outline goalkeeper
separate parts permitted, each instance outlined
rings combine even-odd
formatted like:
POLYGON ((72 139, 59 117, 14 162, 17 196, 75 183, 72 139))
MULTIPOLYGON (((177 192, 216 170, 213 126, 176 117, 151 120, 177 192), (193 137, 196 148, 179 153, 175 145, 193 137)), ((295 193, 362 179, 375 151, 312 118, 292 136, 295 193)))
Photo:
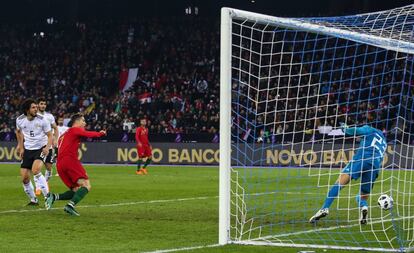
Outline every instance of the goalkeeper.
POLYGON ((367 200, 379 173, 385 151, 387 146, 386 139, 381 131, 375 128, 365 125, 361 127, 347 127, 345 124, 341 123, 341 128, 346 136, 356 136, 360 137, 360 143, 352 159, 342 171, 338 179, 329 192, 322 207, 315 215, 310 218, 309 222, 314 223, 329 214, 329 209, 334 200, 338 197, 340 190, 349 183, 351 179, 358 180, 361 176, 360 193, 355 197, 360 209, 360 224, 367 224, 368 207, 367 200))

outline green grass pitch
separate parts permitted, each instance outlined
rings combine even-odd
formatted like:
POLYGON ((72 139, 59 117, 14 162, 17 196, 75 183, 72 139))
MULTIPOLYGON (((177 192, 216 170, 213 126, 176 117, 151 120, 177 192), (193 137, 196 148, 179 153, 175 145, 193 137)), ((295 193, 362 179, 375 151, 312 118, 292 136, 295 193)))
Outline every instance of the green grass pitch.
MULTIPOLYGON (((56 202, 53 209, 49 211, 44 210, 43 206, 31 208, 23 206, 28 202, 19 179, 19 164, 0 164, 0 252, 71 252, 75 251, 92 252, 145 252, 216 244, 218 237, 218 169, 203 167, 161 167, 153 166, 149 168, 149 176, 138 176, 134 174, 135 168, 130 166, 85 166, 91 179, 92 190, 78 206, 81 217, 71 217, 63 212, 64 202, 56 202)), ((222 247, 204 248, 191 250, 191 252, 297 252, 304 250, 319 252, 351 252, 316 249, 280 248, 273 247, 229 245, 222 247)), ((67 190, 58 177, 52 177, 50 184, 52 192, 61 192, 67 190)))

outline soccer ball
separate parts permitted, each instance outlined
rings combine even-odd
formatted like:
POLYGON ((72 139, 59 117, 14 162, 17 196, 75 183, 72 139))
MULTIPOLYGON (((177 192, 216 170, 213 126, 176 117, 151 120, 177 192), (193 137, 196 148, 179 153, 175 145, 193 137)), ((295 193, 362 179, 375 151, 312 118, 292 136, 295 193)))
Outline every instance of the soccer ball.
POLYGON ((393 206, 393 198, 390 196, 386 194, 382 194, 379 198, 378 200, 378 204, 382 210, 388 210, 392 208, 393 206))

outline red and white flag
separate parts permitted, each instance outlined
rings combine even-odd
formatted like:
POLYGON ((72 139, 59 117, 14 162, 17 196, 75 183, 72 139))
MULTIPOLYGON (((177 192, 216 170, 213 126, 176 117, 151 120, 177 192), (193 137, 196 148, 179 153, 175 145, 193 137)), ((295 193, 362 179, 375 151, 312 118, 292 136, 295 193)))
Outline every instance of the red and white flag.
POLYGON ((120 74, 119 89, 121 91, 125 91, 129 89, 133 84, 136 80, 138 75, 138 68, 132 68, 130 69, 123 69, 120 74))
POLYGON ((146 92, 144 93, 139 95, 138 98, 141 104, 150 103, 151 103, 152 99, 152 94, 150 92, 146 92))

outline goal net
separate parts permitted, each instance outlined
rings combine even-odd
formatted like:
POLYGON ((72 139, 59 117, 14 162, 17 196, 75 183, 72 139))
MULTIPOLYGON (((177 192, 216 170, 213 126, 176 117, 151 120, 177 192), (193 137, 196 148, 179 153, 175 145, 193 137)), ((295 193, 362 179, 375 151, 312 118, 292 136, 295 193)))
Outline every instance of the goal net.
POLYGON ((414 244, 414 137, 414 81, 412 77, 414 65, 414 5, 385 11, 351 16, 320 18, 279 18, 227 8, 222 8, 221 45, 220 205, 220 244, 230 243, 303 247, 397 251, 412 249, 414 244), (380 171, 369 196, 367 224, 361 225, 359 202, 355 199, 360 193, 361 179, 353 180, 341 190, 329 210, 329 215, 311 225, 308 219, 318 211, 341 172, 352 159, 361 142, 365 137, 345 136, 340 127, 341 122, 351 126, 368 125, 381 131, 386 138, 387 145, 380 171), (393 209, 383 210, 378 205, 378 196, 386 194, 394 199, 393 209))

